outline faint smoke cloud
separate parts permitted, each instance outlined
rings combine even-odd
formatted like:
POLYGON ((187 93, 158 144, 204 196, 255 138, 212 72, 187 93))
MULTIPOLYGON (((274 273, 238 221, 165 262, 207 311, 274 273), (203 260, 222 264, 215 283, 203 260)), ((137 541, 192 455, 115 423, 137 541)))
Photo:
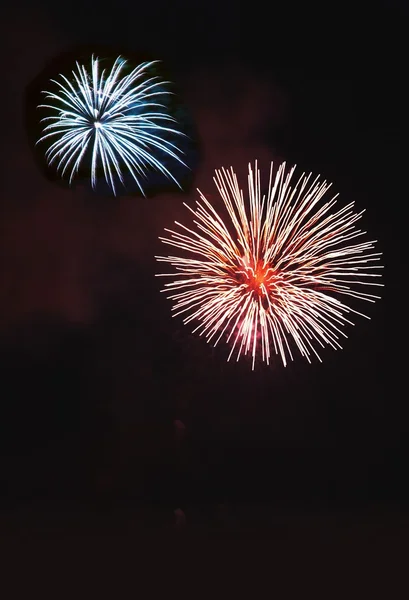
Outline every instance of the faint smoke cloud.
MULTIPOLYGON (((2 159, 4 174, 1 179, 2 234, 0 240, 2 293, 0 307, 3 318, 0 327, 16 322, 34 312, 52 313, 71 321, 88 322, 96 316, 98 299, 94 284, 95 280, 104 278, 104 263, 114 254, 135 262, 135 268, 152 269, 154 255, 158 248, 157 236, 176 219, 184 219, 188 214, 181 201, 191 202, 198 196, 194 188, 189 195, 169 194, 147 200, 142 198, 99 199, 78 188, 66 190, 45 180, 33 160, 24 129, 23 108, 25 88, 53 56, 58 55, 72 40, 63 39, 54 26, 33 12, 22 19, 17 17, 9 23, 8 34, 2 38, 3 52, 10 56, 6 76, 7 94, 0 95, 0 107, 7 116, 2 133, 2 159)), ((202 144, 203 158, 198 170, 194 187, 199 187, 211 199, 215 189, 212 179, 215 168, 234 166, 239 175, 244 175, 244 186, 248 162, 258 159, 261 168, 268 168, 271 158, 277 158, 266 137, 265 123, 279 124, 285 116, 285 100, 279 89, 240 65, 226 65, 218 71, 191 72, 185 87, 186 100, 196 121, 202 144)))

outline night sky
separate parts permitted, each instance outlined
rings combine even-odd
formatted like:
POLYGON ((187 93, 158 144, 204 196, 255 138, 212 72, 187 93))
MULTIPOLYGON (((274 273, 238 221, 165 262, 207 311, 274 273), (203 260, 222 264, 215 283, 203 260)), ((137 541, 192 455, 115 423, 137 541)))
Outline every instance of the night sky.
POLYGON ((251 518, 249 507, 258 506, 259 529, 273 516, 406 511, 409 499, 407 483, 409 453, 405 331, 407 268, 405 241, 407 234, 407 49, 405 43, 409 13, 405 2, 375 2, 367 12, 353 3, 328 4, 328 8, 282 3, 201 2, 116 2, 112 6, 74 0, 69 4, 41 1, 35 4, 10 3, 1 24, 2 87, 1 106, 0 337, 0 505, 4 527, 13 513, 15 526, 23 514, 58 514, 111 512, 116 518, 139 510, 141 522, 172 525, 175 508, 184 510, 187 524, 222 527, 251 518), (277 358, 253 372, 248 361, 226 363, 226 348, 213 349, 170 314, 171 304, 161 293, 154 256, 164 253, 157 236, 188 213, 181 203, 196 198, 196 186, 210 197, 216 193, 212 179, 214 168, 234 166, 245 187, 247 164, 257 159, 266 178, 270 161, 283 161, 332 181, 343 205, 355 200, 357 210, 367 209, 361 225, 383 254, 385 288, 378 303, 362 307, 372 320, 356 319, 342 351, 323 350, 323 362, 310 365, 300 357, 284 369, 277 358), (34 160, 25 119, 27 88, 52 59, 81 45, 96 43, 163 59, 198 130, 200 157, 191 190, 184 195, 176 191, 150 198, 98 196, 77 185, 70 190, 46 179, 34 160))

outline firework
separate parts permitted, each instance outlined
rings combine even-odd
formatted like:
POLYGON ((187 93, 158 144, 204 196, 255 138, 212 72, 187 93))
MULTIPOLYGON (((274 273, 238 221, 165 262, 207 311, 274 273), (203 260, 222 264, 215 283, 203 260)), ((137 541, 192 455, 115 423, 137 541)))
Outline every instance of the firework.
POLYGON ((43 134, 37 143, 49 142, 45 155, 48 165, 56 164, 63 178, 67 173, 71 184, 81 164, 90 160, 91 186, 95 189, 98 169, 102 169, 105 181, 115 195, 118 181, 124 186, 124 170, 129 173, 140 191, 144 194, 142 182, 149 170, 155 170, 180 185, 164 162, 168 159, 174 160, 186 167, 181 158, 182 152, 172 139, 185 135, 174 127, 176 120, 159 100, 168 97, 171 93, 166 86, 170 83, 157 76, 149 77, 148 72, 158 61, 145 62, 132 70, 127 67, 127 61, 120 56, 115 60, 111 69, 100 71, 99 58, 92 56, 90 73, 84 65, 78 63, 70 81, 65 75, 60 75, 60 80, 50 80, 56 86, 54 91, 44 93, 49 103, 38 106, 52 111, 52 116, 47 116, 40 121, 44 123, 43 134))
POLYGON ((194 209, 184 204, 193 213, 194 223, 191 229, 176 221, 178 231, 166 230, 171 236, 159 239, 181 251, 177 256, 156 256, 157 261, 169 263, 174 272, 158 276, 172 277, 173 281, 166 284, 164 290, 172 301, 175 315, 184 314, 184 323, 196 322, 195 330, 215 345, 223 338, 232 345, 229 356, 251 354, 253 370, 257 357, 269 363, 272 352, 280 356, 285 367, 295 348, 310 362, 313 354, 320 360, 318 349, 328 345, 335 349, 340 348, 339 336, 347 337, 342 326, 353 324, 347 316, 351 313, 366 316, 341 301, 348 298, 353 305, 355 299, 373 302, 379 297, 366 292, 367 286, 379 286, 380 253, 374 253, 374 242, 361 240, 365 234, 354 226, 363 214, 353 212, 353 203, 335 210, 337 195, 323 203, 323 197, 331 185, 303 173, 296 184, 291 186, 295 166, 287 172, 285 163, 280 165, 274 177, 273 162, 271 166, 268 192, 262 195, 259 170, 256 162, 254 172, 250 164, 248 178, 249 196, 246 202, 233 169, 216 170, 215 182, 222 201, 223 211, 218 211, 198 189, 200 196, 194 209))

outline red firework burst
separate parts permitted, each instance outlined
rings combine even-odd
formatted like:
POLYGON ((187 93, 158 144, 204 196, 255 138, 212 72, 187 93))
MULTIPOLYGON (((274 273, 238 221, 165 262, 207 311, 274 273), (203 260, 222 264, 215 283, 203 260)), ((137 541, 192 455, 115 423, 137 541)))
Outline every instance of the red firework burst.
POLYGON ((215 344, 223 337, 232 345, 229 358, 237 351, 237 361, 242 354, 251 353, 253 369, 258 355, 269 364, 272 348, 286 366, 294 345, 310 363, 311 352, 320 360, 316 346, 340 348, 339 336, 348 337, 340 328, 352 322, 345 316, 350 312, 366 317, 341 301, 341 296, 373 302, 380 297, 363 292, 364 286, 383 286, 374 279, 382 276, 375 271, 382 268, 377 262, 382 254, 373 252, 375 241, 357 241, 365 234, 354 226, 363 214, 353 212, 353 203, 334 211, 336 196, 323 204, 322 199, 331 185, 302 174, 295 186, 290 186, 295 167, 286 173, 285 163, 280 165, 274 178, 272 162, 267 195, 261 194, 260 175, 256 162, 254 173, 250 164, 248 177, 249 197, 246 203, 233 169, 216 170, 215 184, 227 210, 227 220, 223 218, 201 192, 194 210, 185 204, 194 216, 194 223, 191 229, 175 221, 180 231, 167 230, 171 237, 159 239, 183 252, 181 256, 156 257, 157 261, 169 263, 176 270, 172 273, 158 275, 174 278, 163 291, 169 293, 175 315, 185 314, 184 323, 197 322, 195 330, 215 344))

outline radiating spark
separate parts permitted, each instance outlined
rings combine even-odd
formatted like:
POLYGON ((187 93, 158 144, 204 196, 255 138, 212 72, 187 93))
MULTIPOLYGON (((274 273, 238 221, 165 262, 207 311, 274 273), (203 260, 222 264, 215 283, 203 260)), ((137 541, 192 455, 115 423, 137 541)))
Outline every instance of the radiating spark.
POLYGON ((43 118, 41 122, 48 122, 43 131, 43 135, 37 142, 52 141, 46 152, 46 159, 49 165, 57 162, 57 169, 63 177, 68 171, 70 185, 77 173, 87 151, 91 153, 91 184, 95 190, 97 167, 101 166, 107 183, 116 196, 115 176, 124 185, 123 170, 127 169, 143 195, 142 179, 146 178, 148 168, 157 170, 181 187, 172 173, 155 154, 167 156, 187 167, 180 157, 182 152, 175 143, 169 141, 168 137, 185 135, 170 125, 177 122, 158 101, 160 96, 168 96, 172 93, 165 89, 169 83, 156 76, 148 77, 148 69, 158 61, 144 62, 128 74, 122 74, 127 61, 120 57, 116 59, 110 71, 99 71, 99 58, 91 57, 91 72, 77 62, 70 81, 65 75, 60 75, 60 81, 50 80, 57 86, 55 92, 43 92, 50 103, 39 106, 54 111, 54 115, 43 118))
POLYGON ((272 352, 280 356, 285 367, 293 357, 292 348, 296 347, 310 363, 313 354, 321 361, 318 349, 328 345, 335 349, 340 348, 340 336, 347 337, 342 328, 347 324, 353 324, 347 316, 350 312, 367 317, 340 301, 341 296, 373 302, 380 297, 363 291, 365 286, 383 286, 378 282, 380 253, 374 253, 374 241, 362 241, 364 233, 354 226, 363 214, 353 212, 353 203, 334 211, 337 196, 323 202, 323 197, 331 185, 303 173, 294 187, 290 186, 295 166, 286 174, 286 163, 281 164, 274 178, 272 162, 267 195, 261 193, 260 173, 256 161, 254 173, 250 164, 248 178, 249 196, 246 202, 233 169, 216 170, 214 180, 227 212, 225 219, 198 189, 200 197, 194 210, 185 204, 195 219, 191 229, 176 221, 178 231, 165 229, 171 237, 161 237, 161 241, 182 251, 178 256, 156 256, 157 261, 169 263, 175 270, 171 273, 158 275, 175 279, 164 286, 173 304, 174 316, 184 314, 184 323, 196 322, 195 330, 215 345, 224 337, 231 345, 228 361, 235 352, 238 360, 242 354, 251 354, 253 370, 257 356, 269 364, 272 352))

